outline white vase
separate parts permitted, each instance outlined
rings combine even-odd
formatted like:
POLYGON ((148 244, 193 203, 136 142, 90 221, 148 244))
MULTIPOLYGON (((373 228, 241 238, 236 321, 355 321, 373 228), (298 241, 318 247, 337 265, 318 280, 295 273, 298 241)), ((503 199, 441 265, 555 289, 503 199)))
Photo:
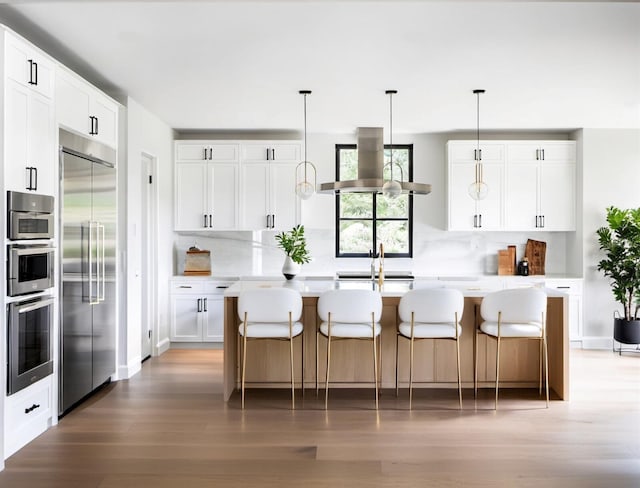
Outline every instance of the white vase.
POLYGON ((301 265, 293 261, 290 256, 286 256, 282 269, 282 272, 286 279, 289 280, 293 279, 301 270, 301 265))

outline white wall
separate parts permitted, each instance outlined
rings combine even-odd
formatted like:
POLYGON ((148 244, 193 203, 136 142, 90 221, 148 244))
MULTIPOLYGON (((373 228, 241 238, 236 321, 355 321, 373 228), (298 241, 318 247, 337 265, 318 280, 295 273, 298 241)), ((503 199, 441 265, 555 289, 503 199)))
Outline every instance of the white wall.
POLYGON ((640 130, 584 129, 581 133, 583 157, 583 206, 582 227, 583 231, 582 248, 576 247, 576 252, 582 252, 584 264, 584 323, 585 347, 610 347, 612 334, 612 312, 621 308, 615 301, 607 279, 596 268, 598 262, 603 256, 598 246, 596 230, 606 224, 606 208, 613 205, 622 208, 640 208, 640 130))
POLYGON ((158 324, 153 324, 154 349, 162 348, 162 344, 168 342, 168 279, 172 272, 172 220, 162 217, 173 214, 173 131, 170 127, 128 96, 126 100, 127 111, 126 124, 126 168, 121 168, 121 194, 126 196, 126 201, 121 200, 120 241, 122 250, 120 260, 126 264, 126 287, 122 287, 120 313, 120 328, 118 365, 120 378, 128 378, 140 369, 141 355, 141 344, 142 266, 141 257, 150 243, 143 242, 140 237, 143 224, 141 193, 142 182, 141 155, 145 153, 157 159, 159 171, 156 180, 160 197, 158 204, 158 211, 162 224, 158 226, 158 239, 157 246, 158 266, 157 271, 159 296, 164 298, 158 301, 159 307, 158 324))

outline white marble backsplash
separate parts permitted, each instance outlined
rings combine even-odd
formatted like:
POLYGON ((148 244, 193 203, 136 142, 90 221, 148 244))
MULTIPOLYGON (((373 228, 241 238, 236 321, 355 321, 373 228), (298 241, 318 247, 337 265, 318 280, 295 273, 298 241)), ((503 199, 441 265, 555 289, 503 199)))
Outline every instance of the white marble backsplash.
MULTIPOLYGON (((497 251, 516 244, 518 261, 523 255, 528 238, 547 242, 546 274, 566 275, 566 233, 449 232, 425 228, 414 229, 414 257, 410 259, 386 258, 385 271, 411 271, 417 276, 454 276, 497 275, 497 251)), ((189 233, 176 234, 174 246, 174 274, 183 274, 186 250, 195 244, 201 249, 211 250, 212 276, 280 276, 285 253, 276 246, 274 231, 238 231, 234 232, 189 233)), ((305 229, 312 261, 302 266, 302 274, 313 276, 332 276, 339 270, 369 270, 370 262, 369 258, 335 258, 335 244, 333 230, 305 229)))

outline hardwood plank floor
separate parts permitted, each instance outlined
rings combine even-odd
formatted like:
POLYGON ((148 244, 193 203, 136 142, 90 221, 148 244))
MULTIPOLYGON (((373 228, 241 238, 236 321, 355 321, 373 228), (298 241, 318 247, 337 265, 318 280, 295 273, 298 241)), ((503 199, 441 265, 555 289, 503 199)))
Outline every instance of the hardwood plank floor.
POLYGON ((0 475, 0 488, 78 487, 87 488, 250 486, 358 487, 487 486, 640 487, 640 354, 619 356, 603 351, 571 350, 572 400, 568 402, 553 401, 548 411, 535 391, 501 391, 500 411, 493 412, 493 390, 483 390, 476 401, 471 390, 464 390, 464 410, 458 411, 456 390, 415 390, 414 411, 408 411, 408 392, 402 389, 397 400, 393 391, 382 392, 380 412, 374 410, 372 390, 330 390, 329 411, 323 411, 324 398, 307 389, 304 399, 298 393, 296 411, 290 411, 289 390, 247 390, 245 411, 240 410, 237 393, 227 405, 222 400, 222 350, 173 350, 146 362, 138 376, 109 386, 6 461, 6 468, 0 475))

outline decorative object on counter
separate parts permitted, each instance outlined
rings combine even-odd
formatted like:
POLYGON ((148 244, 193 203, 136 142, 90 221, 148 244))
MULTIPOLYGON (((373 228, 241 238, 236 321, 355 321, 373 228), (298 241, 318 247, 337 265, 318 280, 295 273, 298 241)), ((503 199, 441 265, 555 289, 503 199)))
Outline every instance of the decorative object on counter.
POLYGON ((474 151, 475 169, 475 181, 469 185, 468 192, 470 197, 475 200, 481 200, 487 197, 488 191, 488 186, 483 180, 483 173, 481 151, 479 144, 480 139, 479 106, 479 100, 480 94, 485 93, 485 89, 477 89, 472 91, 477 97, 477 147, 474 151))
POLYGON ((525 256, 529 263, 529 275, 545 275, 545 269, 546 247, 546 242, 533 240, 529 239, 526 244, 525 251, 525 256))
POLYGON ((284 231, 276 235, 275 238, 280 248, 284 250, 286 256, 282 271, 285 278, 289 280, 294 278, 300 271, 301 265, 310 261, 310 254, 306 247, 306 239, 304 235, 304 225, 297 225, 290 231, 284 231))
POLYGON ((185 264, 184 275, 189 276, 206 276, 211 275, 210 250, 200 250, 196 244, 187 250, 185 264))
POLYGON ((612 290, 616 300, 623 306, 624 316, 616 316, 614 311, 614 339, 623 344, 640 344, 640 208, 634 209, 620 209, 612 206, 607 208, 607 226, 600 227, 597 231, 600 250, 604 251, 606 256, 598 264, 597 269, 603 272, 605 276, 611 279, 612 290))
POLYGON ((378 282, 378 286, 381 288, 384 282, 384 248, 382 243, 381 243, 379 248, 380 250, 379 254, 380 256, 379 261, 378 282))
POLYGON ((403 179, 402 167, 393 161, 393 141, 392 137, 393 129, 392 120, 393 122, 392 114, 393 110, 392 101, 393 94, 397 94, 397 90, 386 90, 385 93, 389 96, 390 112, 390 128, 389 133, 390 135, 389 140, 390 155, 389 162, 384 166, 389 166, 390 170, 390 179, 383 184, 382 192, 385 197, 395 199, 402 193, 402 183, 403 179), (394 164, 399 167, 401 176, 400 182, 394 180, 393 173, 394 164))
POLYGON ((299 93, 303 95, 304 99, 304 160, 296 166, 296 187, 295 189, 297 196, 303 200, 307 200, 316 192, 317 176, 317 172, 314 164, 307 160, 307 105, 306 103, 307 95, 313 93, 309 90, 300 90, 299 93), (303 181, 298 181, 298 174, 300 169, 303 169, 303 181), (308 170, 312 170, 313 174, 313 183, 309 182, 308 170))
POLYGON ((517 269, 518 273, 517 274, 521 276, 528 276, 529 274, 529 267, 528 258, 525 256, 520 262, 517 269))
POLYGON ((498 250, 498 275, 512 275, 516 274, 516 246, 511 245, 505 250, 498 250))

